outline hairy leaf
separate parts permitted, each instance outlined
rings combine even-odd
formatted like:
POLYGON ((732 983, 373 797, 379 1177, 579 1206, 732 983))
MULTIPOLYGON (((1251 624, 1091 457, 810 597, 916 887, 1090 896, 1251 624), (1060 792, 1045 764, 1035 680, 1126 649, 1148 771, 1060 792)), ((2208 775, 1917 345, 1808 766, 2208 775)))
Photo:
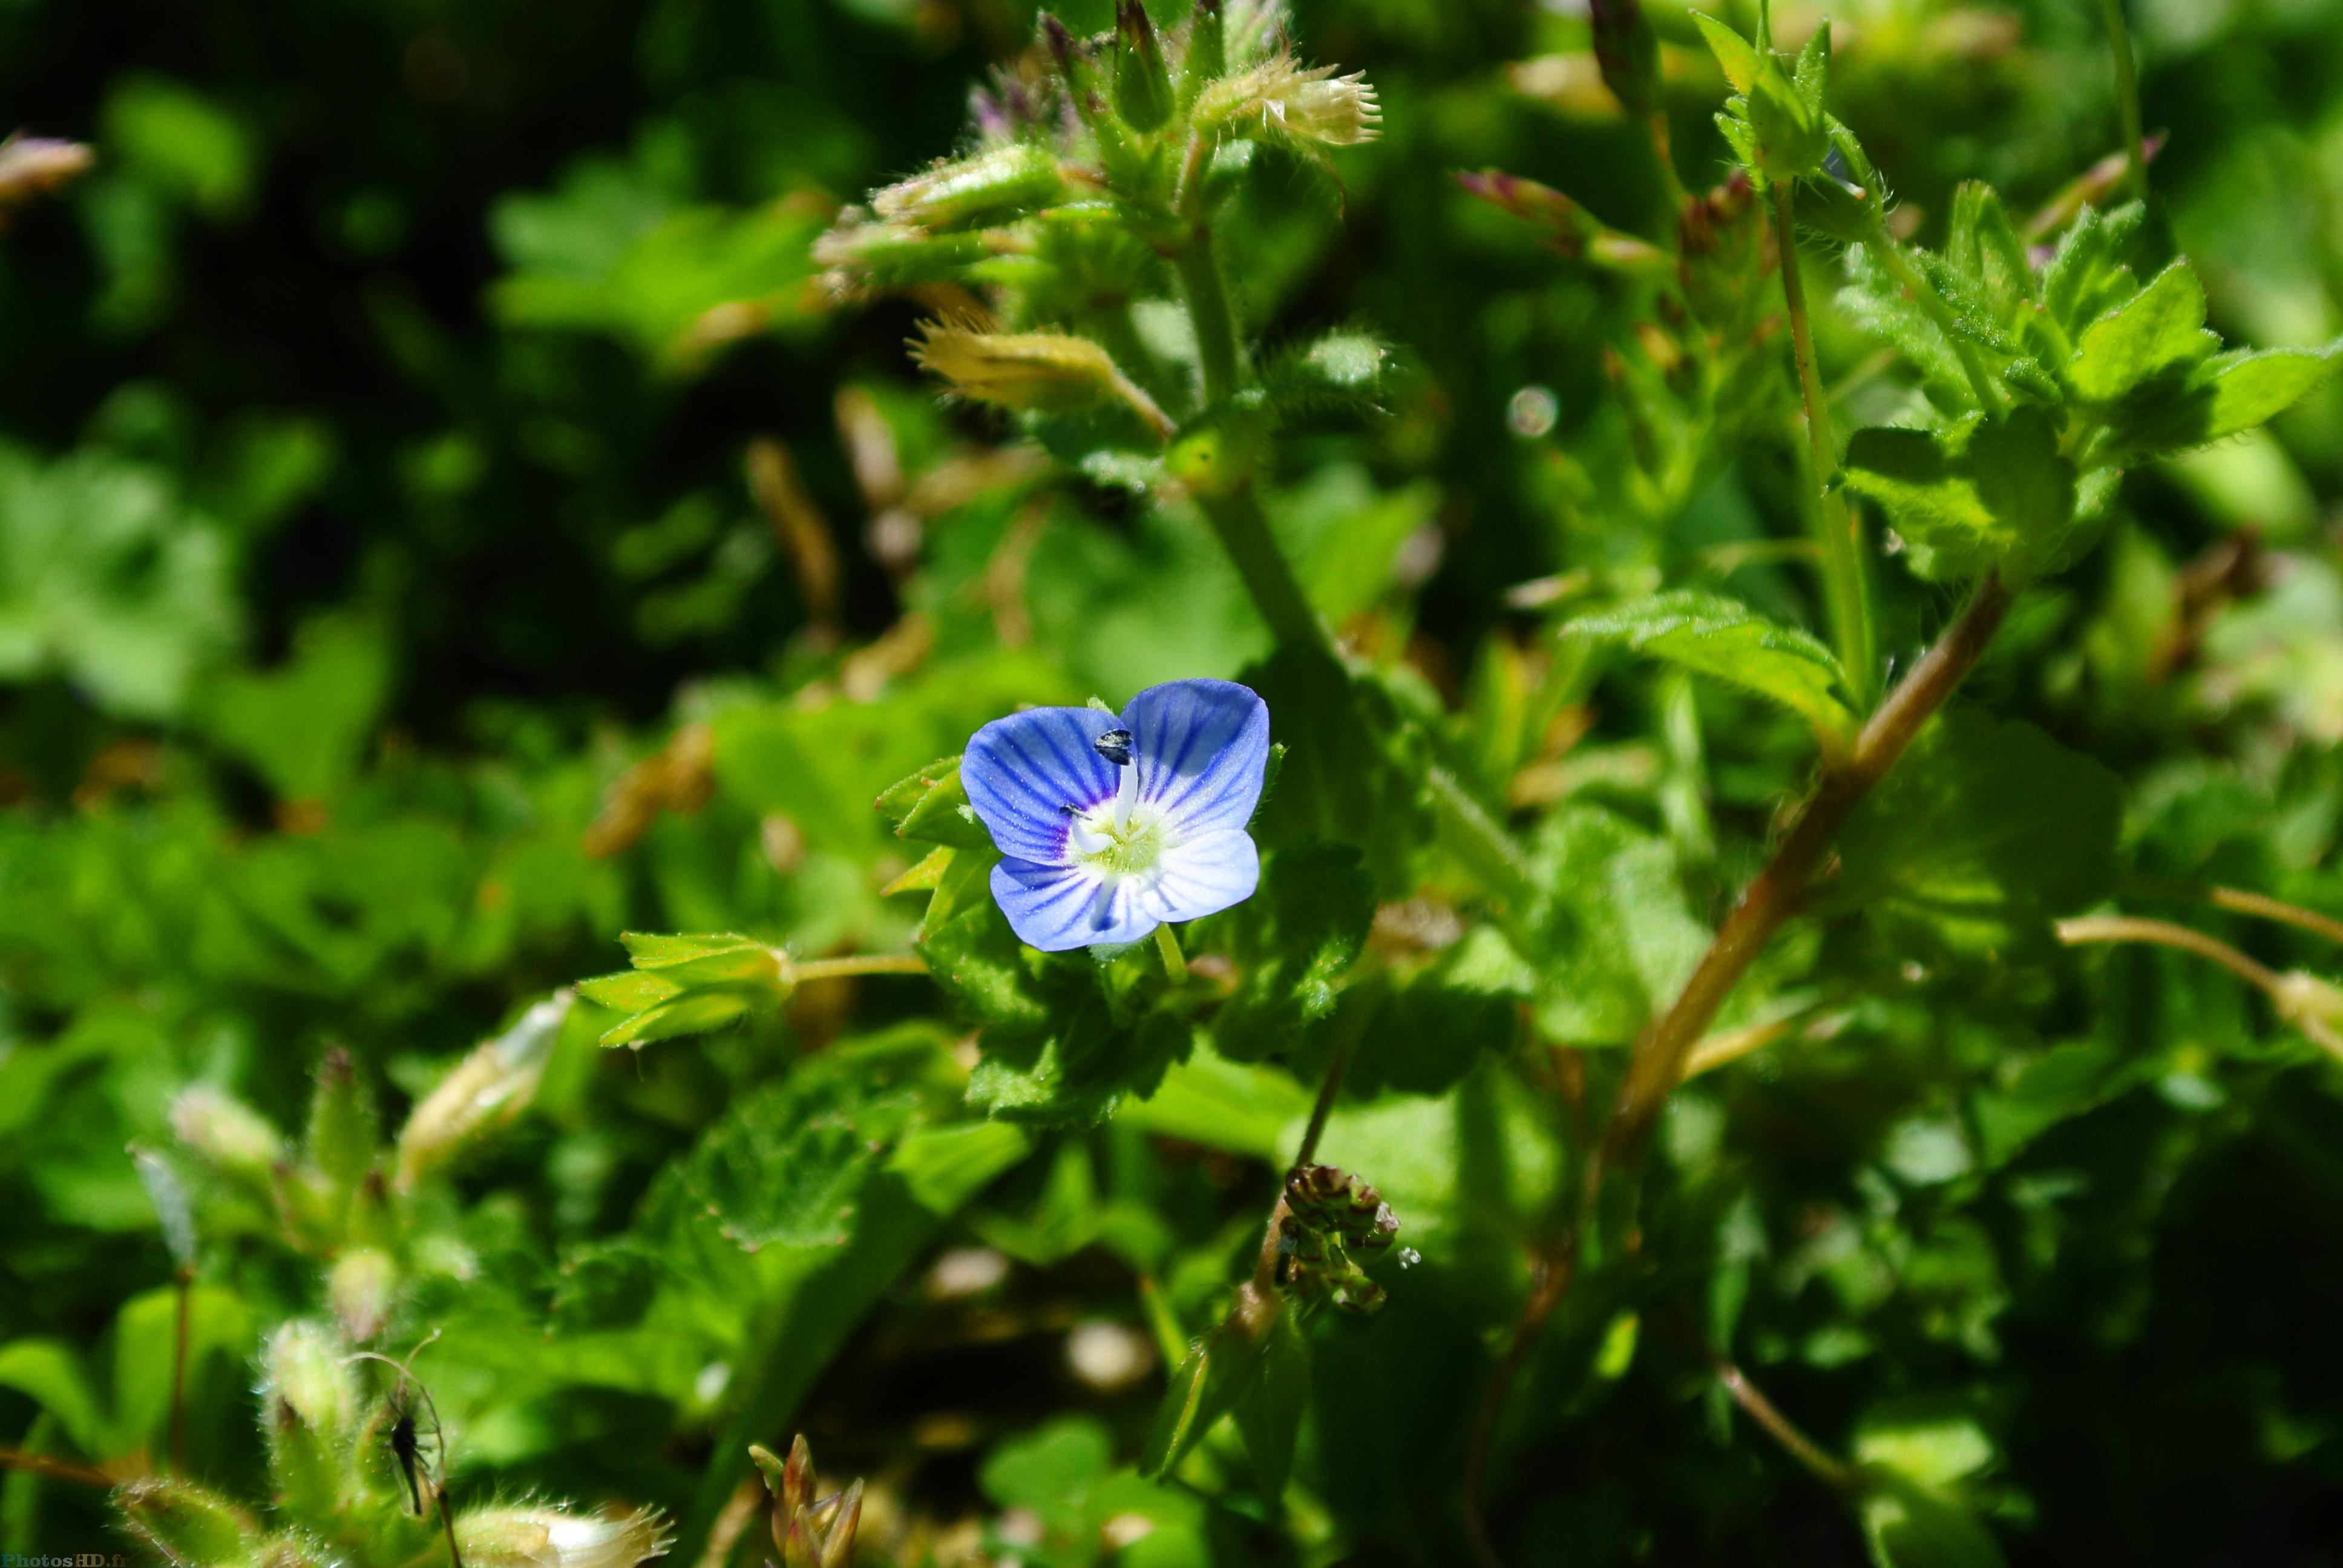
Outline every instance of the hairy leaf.
POLYGON ((1835 656, 1809 633, 1769 620, 1732 599, 1693 590, 1678 590, 1566 623, 1564 636, 1619 643, 1633 650, 1740 687, 1791 709, 1825 735, 1844 736, 1855 722, 1837 691, 1843 678, 1835 656))

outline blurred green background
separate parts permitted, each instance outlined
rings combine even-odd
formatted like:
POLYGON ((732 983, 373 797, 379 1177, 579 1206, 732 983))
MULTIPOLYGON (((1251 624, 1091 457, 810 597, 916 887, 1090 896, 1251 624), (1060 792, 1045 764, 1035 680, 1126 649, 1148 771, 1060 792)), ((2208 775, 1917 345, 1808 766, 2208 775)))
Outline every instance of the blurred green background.
MULTIPOLYGON (((1237 669, 1267 645, 1207 538, 1108 485, 1045 483, 998 418, 941 403, 907 361, 913 301, 841 308, 820 292, 807 248, 840 206, 954 146, 972 83, 1032 37, 1033 8, 1008 0, 0 0, 0 123, 94 145, 96 169, 0 235, 0 1338, 106 1343, 121 1303, 171 1273, 124 1143, 160 1140, 180 1084, 219 1082, 294 1125, 322 1041, 344 1042, 395 1102, 548 989, 616 965, 617 930, 750 929, 812 952, 901 940, 910 918, 876 890, 901 869, 867 799, 1005 708, 1237 669)), ((1926 1171, 1918 1065, 1813 1061, 1735 1092, 1735 1124, 1797 1291, 1839 1269, 1837 1306, 1770 1328, 1824 1431, 1900 1392, 1958 1384, 2025 1482, 2001 1498, 2019 1561, 2323 1563, 2343 1538, 2343 1099, 2256 1064, 2254 1003, 2146 959, 2125 986, 2158 1050, 2059 1101, 2077 1146, 1927 1256, 1888 1372, 1851 1322, 1885 1297, 1839 1198, 1890 1135, 1926 1171)), ((1531 639, 1508 588, 1576 568, 1642 560, 1565 458, 1624 440, 1603 349, 1633 331, 1625 298, 1458 191, 1452 172, 1495 166, 1559 186, 1623 229, 1657 229, 1650 152, 1599 90, 1579 7, 1500 0, 1302 0, 1297 36, 1381 89, 1385 136, 1342 159, 1339 190, 1295 168, 1253 214, 1233 271, 1272 342, 1350 323, 1390 338, 1401 367, 1386 416, 1296 442, 1277 519, 1327 613, 1452 709, 1468 708, 1493 642, 1531 639)), ((2133 477, 2124 533, 2014 626, 1986 689, 2124 775, 2144 863, 2325 900, 2343 797, 2343 394, 2329 387, 2261 436, 2133 477)), ((2343 2, 2142 0, 2136 6, 2158 218, 2207 279, 2217 327, 2261 346, 2323 343, 2343 325, 2343 2)), ((1958 179, 1990 178, 2027 212, 2119 140, 2100 20, 2087 1, 1845 0, 1836 99, 1930 238, 1958 179)), ((742 1041, 612 1061, 578 1037, 537 1121, 470 1188, 529 1267, 624 1223, 657 1170, 769 1068, 742 1041)), ((1622 1523, 1671 1442, 1620 1423, 1555 1439, 1514 1520, 1563 1560, 1853 1562, 1860 1541, 1827 1499, 1758 1484, 1737 1456, 1684 1516, 1622 1523)), ((1373 1560, 1440 1561, 1447 1529, 1403 1477, 1452 1475, 1483 1325, 1403 1298, 1375 1332, 1421 1334, 1403 1372, 1353 1345, 1321 1408, 1424 1446, 1363 1460, 1327 1504, 1373 1560)), ((481 1439, 477 1462, 515 1486, 683 1500, 702 1432, 646 1475, 626 1400, 552 1393, 481 1439)), ((850 1462, 900 1452, 935 1382, 994 1439, 1071 1402, 1032 1353, 904 1368, 874 1351, 831 1396, 850 1462)), ((1795 474, 1754 459, 1656 509, 1669 558, 1795 533, 1795 474)), ((1701 765, 1717 812, 1745 842, 1708 873, 1726 887, 1795 769, 1792 738, 1725 707, 1701 765)), ((1649 803, 1664 794, 1664 698, 1631 686, 1603 712, 1589 774, 1649 803)), ((1714 65, 1670 45, 1677 165, 1692 184, 1723 170, 1714 65)), ((12 1476, 0 1505, 5 1550, 96 1529, 96 1507, 12 1476)), ((1043 1242, 1031 1312, 1128 1296, 1043 1242)), ((1944 598, 1905 582, 1888 606, 1905 658, 1944 598)), ((1760 565, 1735 590, 1795 614, 1804 580, 1760 565)), ((0 1439, 29 1442, 38 1401, 0 1387, 0 1439)), ((1858 373, 1871 346, 1826 321, 1833 378, 1858 373)), ((962 1470, 921 1484, 975 1498, 974 1451, 936 1442, 962 1470)), ((920 1000, 871 988, 860 1026, 912 1016, 920 1000)), ((1533 758, 1491 742, 1494 791, 1533 758)), ((1077 31, 1108 25, 1105 0, 1063 6, 1077 31)), ((2032 1045, 2092 1027, 2053 1011, 2032 1045)))

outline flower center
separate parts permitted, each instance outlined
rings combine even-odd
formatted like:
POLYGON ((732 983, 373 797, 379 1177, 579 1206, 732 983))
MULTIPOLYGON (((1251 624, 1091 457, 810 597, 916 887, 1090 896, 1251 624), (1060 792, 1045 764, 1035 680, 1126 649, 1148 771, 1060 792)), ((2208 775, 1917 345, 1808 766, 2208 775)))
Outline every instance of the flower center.
POLYGON ((1136 769, 1124 766, 1116 796, 1077 816, 1073 822, 1068 846, 1075 859, 1111 877, 1140 876, 1153 869, 1168 845, 1161 813, 1136 801, 1136 769))

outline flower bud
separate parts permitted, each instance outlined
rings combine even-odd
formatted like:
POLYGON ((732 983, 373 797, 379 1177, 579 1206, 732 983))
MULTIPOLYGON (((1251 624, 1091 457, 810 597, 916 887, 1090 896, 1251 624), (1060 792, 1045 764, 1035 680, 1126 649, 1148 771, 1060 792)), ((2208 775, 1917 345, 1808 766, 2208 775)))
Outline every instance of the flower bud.
POLYGON ((336 1261, 327 1282, 328 1301, 346 1335, 356 1342, 373 1339, 385 1326, 395 1301, 399 1277, 397 1263, 387 1253, 371 1247, 350 1251, 336 1261))
POLYGON ((666 1551, 669 1539, 656 1511, 639 1510, 608 1516, 572 1513, 558 1507, 478 1509, 456 1520, 455 1536, 466 1568, 629 1568, 666 1551))
POLYGON ((1199 0, 1189 23, 1182 69, 1182 92, 1184 100, 1193 102, 1212 81, 1226 71, 1226 32, 1221 0, 1199 0))
POLYGON ((275 1127, 244 1102, 214 1087, 198 1084, 183 1091, 171 1106, 170 1120, 176 1134, 190 1150, 224 1176, 256 1186, 266 1185, 273 1167, 285 1158, 284 1141, 275 1127))
POLYGON ((760 1445, 750 1445, 749 1452, 773 1499, 772 1526, 776 1543, 782 1552, 785 1568, 843 1568, 851 1562, 865 1485, 859 1480, 840 1493, 817 1501, 810 1449, 802 1432, 796 1437, 786 1462, 760 1445))
POLYGON ((1064 186, 1055 159, 1045 148, 1031 143, 1012 143, 960 159, 940 161, 923 173, 875 192, 870 201, 880 218, 906 222, 932 232, 955 228, 980 221, 995 221, 1044 206, 1061 194, 1064 186))
POLYGON ((305 1161, 334 1193, 345 1198, 376 1159, 377 1130, 371 1097, 358 1078, 347 1049, 337 1046, 328 1049, 319 1066, 309 1122, 305 1136, 305 1161))
POLYGON ((1651 114, 1656 101, 1655 87, 1657 77, 1657 39, 1637 0, 1590 0, 1594 50, 1604 84, 1630 113, 1640 116, 1651 114))
POLYGON ((1140 0, 1118 0, 1115 91, 1116 107, 1128 127, 1144 134, 1157 129, 1170 118, 1173 109, 1172 83, 1157 32, 1140 0))
POLYGON ((287 1507, 312 1519, 330 1516, 337 1509, 349 1442, 357 1423, 357 1389, 338 1342, 318 1324, 297 1320, 285 1324, 273 1335, 263 1353, 262 1415, 276 1485, 287 1507))
POLYGON ((1371 141, 1378 133, 1381 113, 1374 90, 1359 72, 1337 76, 1332 66, 1303 68, 1282 50, 1256 66, 1211 85, 1200 96, 1195 112, 1198 124, 1234 136, 1262 136, 1274 139, 1324 146, 1351 146, 1371 141))
POLYGON ((395 1184, 399 1192, 410 1191, 428 1171, 442 1164, 471 1140, 511 1121, 533 1098, 576 995, 566 988, 531 1008, 503 1034, 478 1046, 416 1107, 397 1138, 395 1184))
POLYGON ((1001 231, 970 231, 939 235, 907 221, 870 221, 869 215, 850 207, 812 246, 812 258, 826 269, 821 284, 834 297, 846 297, 860 289, 904 288, 957 279, 965 269, 999 253, 1021 247, 1022 242, 1001 231))
POLYGON ((1063 333, 995 334, 967 326, 930 321, 912 350, 920 365, 944 377, 960 396, 1015 409, 1055 412, 1080 410, 1107 400, 1121 400, 1131 407, 1160 435, 1169 435, 1172 424, 1146 394, 1125 377, 1106 350, 1091 340, 1063 333))
POLYGON ((257 1522, 243 1509, 209 1490, 177 1478, 157 1477, 130 1482, 116 1493, 116 1502, 130 1530, 159 1552, 168 1563, 210 1568, 244 1560, 260 1533, 257 1522))
POLYGON ((39 196, 51 195, 92 167, 96 160, 94 150, 85 144, 53 138, 12 136, 0 142, 0 212, 39 196))

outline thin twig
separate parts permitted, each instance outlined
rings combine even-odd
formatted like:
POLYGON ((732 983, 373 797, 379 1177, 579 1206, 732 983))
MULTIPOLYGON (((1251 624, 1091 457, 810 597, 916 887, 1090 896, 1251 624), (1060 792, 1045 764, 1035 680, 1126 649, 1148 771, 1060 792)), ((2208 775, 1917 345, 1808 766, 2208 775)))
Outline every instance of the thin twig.
POLYGON ((2198 900, 2230 911, 2286 923, 2343 945, 2343 920, 2251 891, 2216 885, 2199 885, 2150 879, 2133 879, 2125 885, 2144 894, 2198 900))
POLYGON ((1837 1491, 1851 1492, 1856 1488, 1856 1477, 1851 1467, 1822 1449, 1785 1416, 1767 1396, 1730 1360, 1711 1346, 1707 1352, 1721 1383, 1736 1404, 1806 1470, 1837 1491))
POLYGON ((2115 65, 2119 113, 2126 146, 2126 185, 2132 198, 2144 201, 2147 198, 2143 126, 2136 61, 2120 0, 2100 0, 2115 65))
POLYGON ((78 1484, 110 1489, 116 1483, 115 1478, 100 1468, 11 1447, 0 1446, 0 1470, 12 1470, 78 1484))
POLYGON ((2135 917, 2102 916, 2074 919, 2059 922, 2055 930, 2066 944, 2134 942, 2165 946, 2190 952, 2217 963, 2264 992, 2280 1019, 2335 1057, 2343 1061, 2343 1040, 2328 1020, 2343 1011, 2343 993, 2314 976, 2299 972, 2280 975, 2235 948, 2204 933, 2173 922, 2135 917))

